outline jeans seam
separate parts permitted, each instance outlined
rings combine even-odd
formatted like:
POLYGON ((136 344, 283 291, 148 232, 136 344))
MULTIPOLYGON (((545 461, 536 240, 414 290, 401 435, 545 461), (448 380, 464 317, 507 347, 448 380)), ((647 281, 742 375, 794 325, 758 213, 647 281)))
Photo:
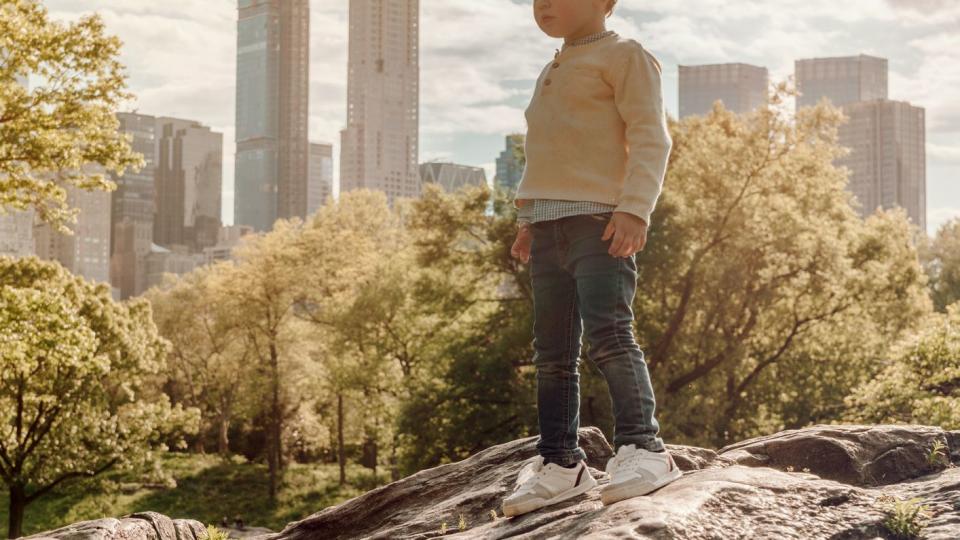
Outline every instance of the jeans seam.
MULTIPOLYGON (((619 328, 619 319, 615 324, 614 334, 617 342, 618 349, 628 356, 629 363, 633 375, 634 381, 639 381, 640 378, 635 364, 632 357, 629 357, 630 351, 623 347, 620 337, 619 328)), ((623 273, 625 261, 623 258, 618 258, 618 300, 622 300, 625 302, 623 293, 624 283, 624 277, 623 273)), ((647 417, 644 408, 643 396, 639 394, 639 387, 635 386, 637 393, 635 396, 636 401, 639 405, 641 417, 645 419, 647 417)), ((628 328, 631 328, 628 322, 628 328)))
MULTIPOLYGON (((572 341, 573 333, 572 329, 574 312, 576 308, 576 285, 575 281, 572 288, 572 296, 569 309, 567 313, 566 330, 567 335, 566 340, 566 351, 569 355, 573 348, 572 341)), ((564 379, 564 435, 563 446, 566 451, 566 440, 570 423, 570 390, 572 383, 569 374, 564 379)))

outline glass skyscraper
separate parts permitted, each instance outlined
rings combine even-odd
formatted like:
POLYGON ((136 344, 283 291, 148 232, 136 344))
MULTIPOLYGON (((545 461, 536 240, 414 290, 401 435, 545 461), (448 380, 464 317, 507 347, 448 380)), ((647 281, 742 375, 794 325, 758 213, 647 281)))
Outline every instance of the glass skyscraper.
POLYGON ((309 52, 309 0, 239 0, 237 45, 235 193, 235 224, 252 226, 256 231, 269 231, 277 218, 305 217, 307 213, 309 52))

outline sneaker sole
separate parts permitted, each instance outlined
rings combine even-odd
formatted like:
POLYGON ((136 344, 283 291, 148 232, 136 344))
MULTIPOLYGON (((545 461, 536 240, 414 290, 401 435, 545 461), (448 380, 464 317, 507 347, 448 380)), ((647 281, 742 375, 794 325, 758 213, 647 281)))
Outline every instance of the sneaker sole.
POLYGON ((637 496, 645 495, 660 488, 678 479, 684 475, 680 469, 676 468, 653 483, 647 482, 637 482, 629 481, 617 486, 612 486, 609 484, 605 488, 601 490, 601 500, 604 505, 608 505, 619 501, 637 496))
POLYGON ((505 517, 511 517, 524 514, 571 498, 584 493, 595 487, 598 483, 596 479, 591 475, 587 469, 583 469, 586 474, 586 479, 579 485, 557 495, 550 499, 545 500, 541 499, 532 500, 517 504, 509 504, 505 502, 502 505, 502 510, 505 517))

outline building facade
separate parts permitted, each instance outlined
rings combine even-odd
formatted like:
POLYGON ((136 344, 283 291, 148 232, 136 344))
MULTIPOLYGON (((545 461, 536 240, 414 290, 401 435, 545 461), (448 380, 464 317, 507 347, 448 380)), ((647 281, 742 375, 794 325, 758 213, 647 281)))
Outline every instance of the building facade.
POLYGON ((838 159, 836 164, 850 169, 848 188, 856 197, 860 204, 859 212, 865 217, 880 208, 902 207, 921 231, 926 231, 926 198, 925 110, 902 101, 878 99, 848 104, 842 107, 849 120, 838 128, 839 140, 852 151, 847 155, 838 159))
POLYGON ((515 193, 523 173, 523 163, 518 154, 522 154, 524 142, 524 135, 517 133, 515 134, 509 134, 505 136, 505 148, 495 160, 496 170, 494 181, 496 187, 502 190, 511 196, 515 193))
POLYGON ((796 110, 808 106, 813 106, 823 97, 828 98, 834 106, 838 107, 852 103, 888 97, 888 59, 861 54, 856 56, 800 59, 795 61, 795 83, 800 94, 796 100, 796 110))
POLYGON ((276 219, 297 216, 304 218, 307 212, 308 153, 309 51, 309 0, 239 0, 237 33, 235 199, 234 223, 250 225, 257 231, 269 231, 276 219))
POLYGON ((328 197, 333 195, 333 179, 332 144, 311 142, 308 169, 308 185, 307 216, 311 215, 326 203, 328 197))
POLYGON ((435 183, 441 185, 446 192, 454 192, 464 186, 479 186, 487 184, 485 170, 481 167, 472 166, 448 162, 427 162, 420 165, 421 182, 424 184, 429 183, 435 183))
POLYGON ((221 221, 223 135, 195 121, 164 117, 157 120, 156 208, 153 243, 163 246, 184 245, 194 252, 202 251, 206 247, 216 244, 221 221))
MULTIPOLYGON (((68 206, 77 210, 76 222, 66 224, 73 234, 67 234, 56 230, 47 223, 37 222, 34 227, 34 234, 36 254, 40 258, 57 261, 70 272, 91 281, 110 284, 111 192, 99 190, 85 190, 68 184, 66 188, 68 206)), ((102 167, 91 165, 89 173, 102 172, 102 167)))
POLYGON ((680 65, 678 69, 679 79, 678 93, 679 97, 679 118, 694 115, 705 115, 711 111, 716 100, 721 100, 726 109, 739 114, 747 113, 766 104, 767 98, 769 77, 767 68, 741 63, 724 63, 701 65, 680 65))
POLYGON ((347 87, 347 126, 341 131, 340 178, 340 193, 359 188, 377 189, 384 192, 390 205, 399 197, 417 198, 420 193, 420 176, 418 164, 419 88, 419 0, 396 0, 388 2, 376 0, 350 0, 347 87))
POLYGON ((797 88, 801 93, 796 102, 796 109, 814 105, 824 98, 843 111, 848 120, 838 127, 838 144, 851 150, 848 155, 838 158, 834 165, 849 168, 848 188, 858 200, 860 216, 867 217, 877 209, 904 208, 911 221, 926 233, 926 183, 925 112, 923 108, 888 98, 888 63, 886 59, 861 54, 856 56, 803 59, 795 62, 797 88))

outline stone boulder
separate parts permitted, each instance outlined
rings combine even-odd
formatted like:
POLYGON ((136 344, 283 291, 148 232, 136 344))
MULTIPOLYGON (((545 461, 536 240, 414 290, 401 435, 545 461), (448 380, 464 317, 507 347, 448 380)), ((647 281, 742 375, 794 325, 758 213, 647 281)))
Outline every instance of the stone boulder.
POLYGON ((198 521, 190 519, 172 519, 157 512, 136 512, 120 518, 104 518, 79 522, 53 530, 23 537, 23 540, 127 540, 204 540, 208 538, 205 526, 198 521))
MULTIPOLYGON (((536 454, 536 436, 493 446, 463 460, 421 471, 290 524, 278 533, 255 537, 259 540, 372 539, 424 539, 439 536, 445 522, 445 537, 464 539, 536 538, 765 539, 861 539, 894 538, 884 526, 883 499, 921 497, 933 515, 924 533, 929 540, 960 538, 960 469, 953 464, 960 455, 960 432, 920 425, 817 425, 742 441, 717 450, 667 444, 684 476, 648 495, 625 500, 606 507, 600 502, 599 487, 581 496, 520 516, 505 519, 500 510, 500 501, 512 491, 519 468, 536 454), (935 438, 945 443, 943 460, 928 460, 935 438), (462 516, 465 528, 458 528, 462 516)), ((579 431, 590 471, 602 486, 609 481, 603 467, 614 452, 598 428, 587 426, 579 431)))

